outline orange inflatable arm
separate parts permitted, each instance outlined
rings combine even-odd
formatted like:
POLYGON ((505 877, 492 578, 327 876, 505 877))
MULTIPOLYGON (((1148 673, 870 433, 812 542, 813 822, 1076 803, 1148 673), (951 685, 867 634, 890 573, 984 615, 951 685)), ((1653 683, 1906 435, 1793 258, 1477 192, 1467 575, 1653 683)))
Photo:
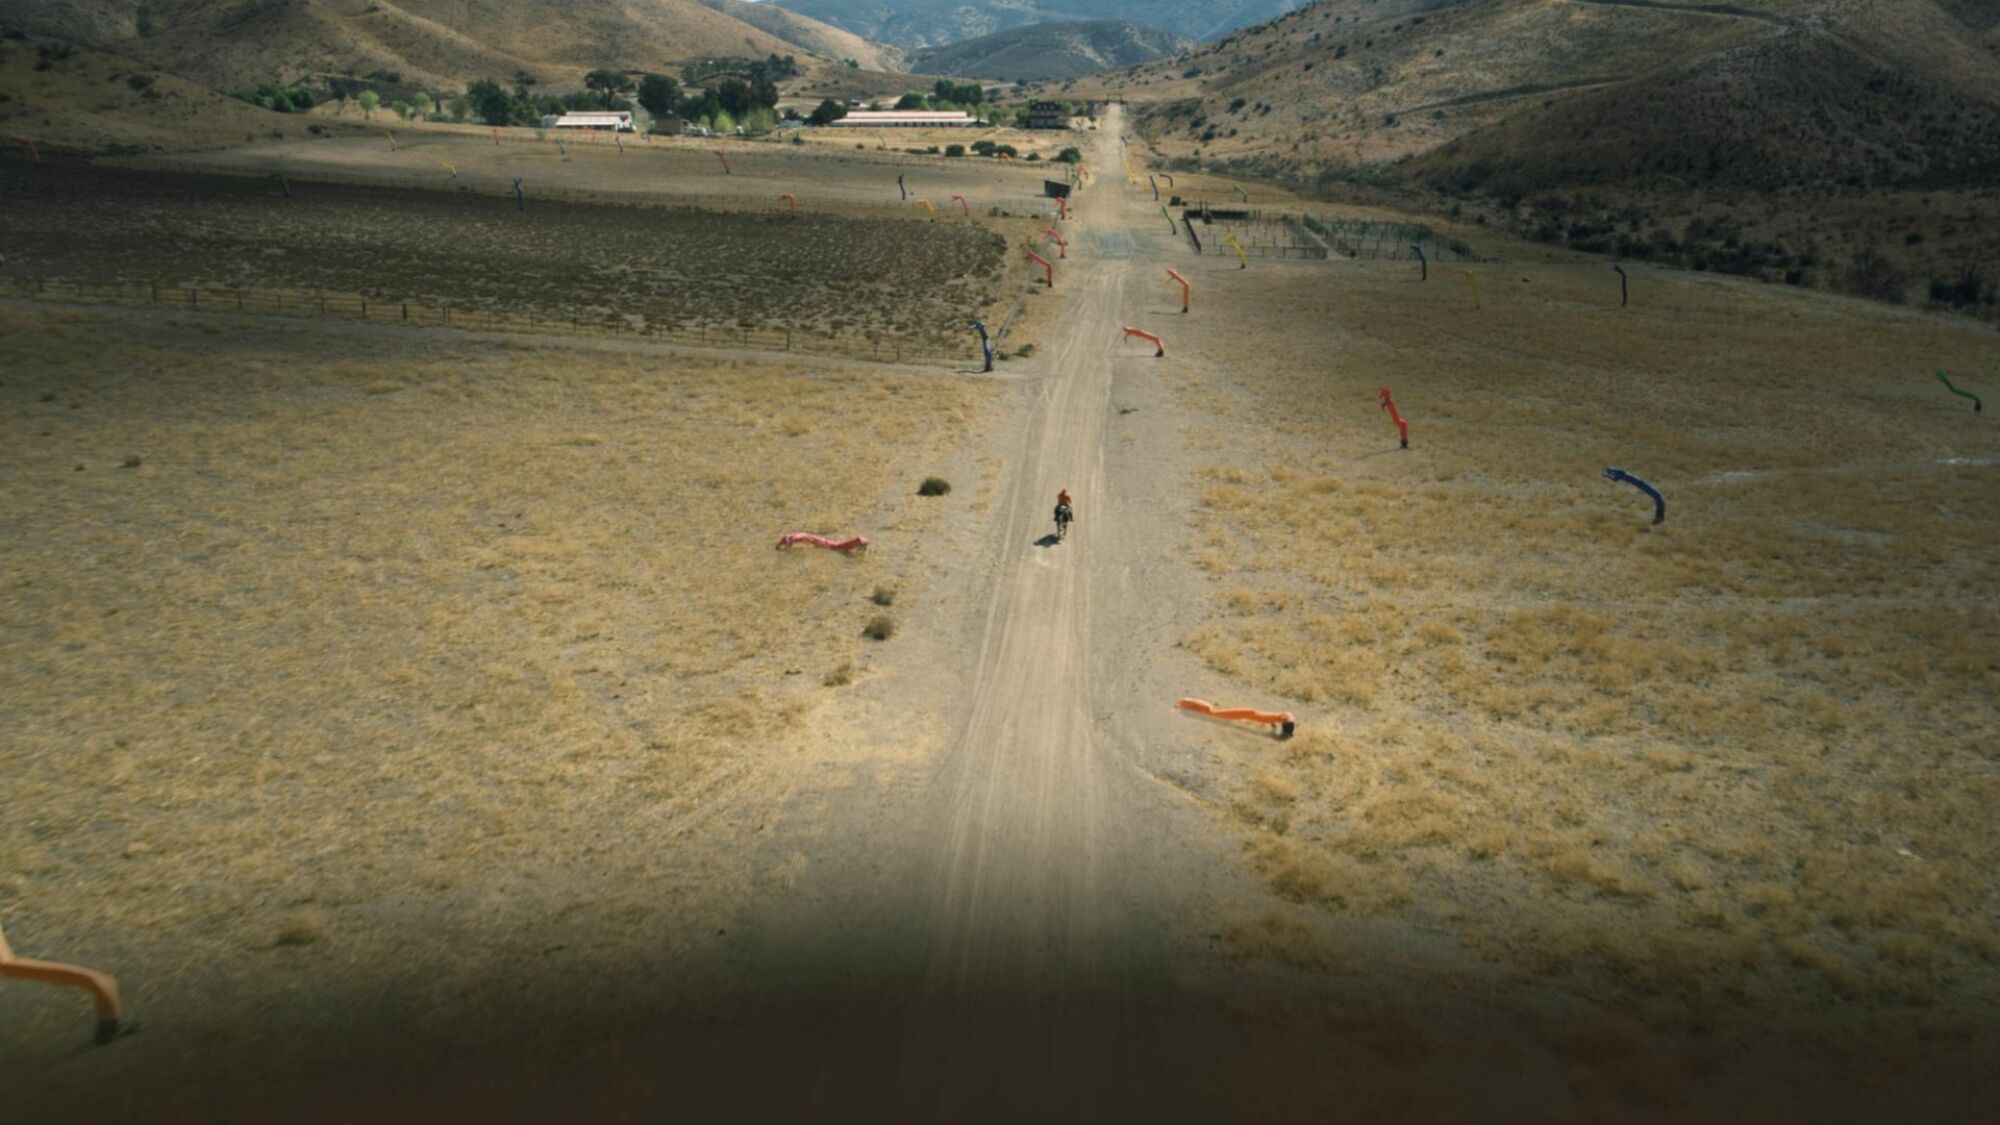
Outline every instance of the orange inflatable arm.
POLYGON ((732 174, 729 164, 724 154, 721 150, 714 150, 714 153, 720 163, 726 175, 732 174))
POLYGON ((120 1033, 122 1012, 120 993, 115 979, 106 974, 72 965, 22 958, 14 954, 0 931, 0 978, 11 978, 80 989, 91 993, 95 1002, 97 1016, 96 1041, 101 1044, 110 1042, 120 1033))
POLYGON ((1399 431, 1401 448, 1405 449, 1409 448, 1409 433, 1407 424, 1400 414, 1393 400, 1390 388, 1385 386, 1380 388, 1380 403, 1381 409, 1387 411, 1399 431))
POLYGON ((779 198, 788 202, 791 215, 796 216, 797 211, 795 194, 782 194, 779 198))
POLYGON ((1172 268, 1168 268, 1167 272, 1174 281, 1178 282, 1183 291, 1183 306, 1181 312, 1185 315, 1189 310, 1189 305, 1191 290, 1190 284, 1185 277, 1172 268))
POLYGON ((1066 258, 1067 241, 1055 228, 1049 227, 1044 230, 1045 237, 1054 241, 1059 246, 1059 258, 1066 258))
POLYGON ((1243 721, 1279 727, 1279 737, 1289 737, 1296 728, 1296 718, 1291 712, 1270 712, 1249 708, 1219 708, 1207 701, 1191 698, 1184 698, 1177 701, 1179 709, 1223 720, 1243 721))
POLYGON ((794 532, 783 535, 776 545, 776 549, 787 549, 798 543, 804 543, 835 551, 846 552, 866 549, 868 541, 865 537, 856 536, 844 541, 835 541, 829 537, 803 532, 794 532))
POLYGON ((1040 264, 1044 268, 1047 287, 1053 288, 1053 266, 1047 260, 1032 250, 1028 250, 1026 255, 1032 260, 1040 264))
POLYGON ((961 204, 963 214, 968 217, 970 214, 969 203, 964 195, 954 194, 950 197, 961 204))
POLYGON ((1139 337, 1153 342, 1156 346, 1156 358, 1164 356, 1164 347, 1160 337, 1155 334, 1136 328, 1127 326, 1122 329, 1126 337, 1139 337))

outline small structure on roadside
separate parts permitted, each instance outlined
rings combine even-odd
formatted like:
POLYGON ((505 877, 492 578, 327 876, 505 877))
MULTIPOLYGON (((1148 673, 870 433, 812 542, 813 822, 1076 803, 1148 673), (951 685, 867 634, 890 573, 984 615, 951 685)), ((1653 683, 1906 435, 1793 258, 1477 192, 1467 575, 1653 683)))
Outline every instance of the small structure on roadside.
POLYGON ((1022 126, 1027 129, 1065 130, 1069 129, 1069 108, 1065 103, 1054 101, 1032 101, 1022 119, 1022 126))
POLYGON ((629 111, 592 111, 567 113, 556 115, 546 115, 541 118, 541 127, 545 129, 571 128, 590 129, 605 129, 623 132, 634 131, 633 114, 629 111))

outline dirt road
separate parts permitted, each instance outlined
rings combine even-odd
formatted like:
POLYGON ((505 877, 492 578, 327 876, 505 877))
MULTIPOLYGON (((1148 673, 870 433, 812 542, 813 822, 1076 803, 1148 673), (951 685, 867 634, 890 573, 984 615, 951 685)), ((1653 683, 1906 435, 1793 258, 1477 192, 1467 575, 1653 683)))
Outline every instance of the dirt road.
POLYGON ((1105 459, 1117 369, 1155 363, 1150 349, 1120 348, 1121 325, 1131 322, 1140 249, 1128 224, 1118 110, 1112 108, 1090 165, 1103 171, 1084 201, 1051 297, 1063 301, 1017 438, 1005 452, 998 493, 974 553, 983 564, 966 579, 963 621, 947 610, 941 628, 960 637, 957 675, 944 679, 949 748, 886 787, 870 766, 871 784, 844 789, 791 892, 755 905, 741 924, 747 938, 730 975, 759 982, 750 1027, 800 1029, 799 1054, 816 1077, 780 1098, 786 1109, 834 1116, 885 1103, 922 1119, 1020 1119, 1089 1106, 1116 1116, 1171 1107, 1179 1092, 1159 1077, 1188 1021, 1172 1018, 1171 977, 1188 904, 1237 878, 1224 863, 1227 847, 1194 808, 1140 768, 1131 735, 1164 700, 1129 696, 1138 680, 1123 674, 1135 643, 1168 648, 1165 636, 1138 641, 1133 623, 1164 590, 1132 577, 1158 574, 1157 556, 1140 524, 1157 512, 1112 488, 1105 459), (1077 496, 1078 520, 1067 540, 1055 542, 1050 511, 1061 488, 1077 496))

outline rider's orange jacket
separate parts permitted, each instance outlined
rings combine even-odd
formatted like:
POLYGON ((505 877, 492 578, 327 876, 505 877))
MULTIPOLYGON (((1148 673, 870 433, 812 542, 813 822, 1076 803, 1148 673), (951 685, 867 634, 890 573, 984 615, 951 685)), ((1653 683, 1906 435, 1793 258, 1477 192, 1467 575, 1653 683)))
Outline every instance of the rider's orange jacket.
POLYGON ((1072 503, 1071 494, 1065 489, 1059 492, 1057 499, 1057 504, 1067 506, 1072 503))

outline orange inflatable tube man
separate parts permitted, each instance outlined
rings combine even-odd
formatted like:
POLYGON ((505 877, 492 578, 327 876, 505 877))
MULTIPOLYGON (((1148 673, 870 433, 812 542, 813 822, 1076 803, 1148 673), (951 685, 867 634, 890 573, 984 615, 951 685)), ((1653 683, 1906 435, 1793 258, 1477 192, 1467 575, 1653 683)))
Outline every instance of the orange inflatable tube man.
POLYGON ((1219 708, 1207 701, 1193 698, 1182 698, 1178 702, 1179 709, 1219 719, 1249 722, 1277 727, 1277 736, 1282 739, 1292 737, 1296 728, 1296 718, 1291 712, 1271 712, 1248 708, 1219 708))
POLYGON ((115 979, 106 974, 77 966, 18 957, 13 953, 6 940, 4 932, 0 932, 0 978, 13 978, 85 990, 93 995, 98 1019, 95 1037, 99 1044, 109 1043, 119 1035, 122 1009, 119 989, 115 979))

